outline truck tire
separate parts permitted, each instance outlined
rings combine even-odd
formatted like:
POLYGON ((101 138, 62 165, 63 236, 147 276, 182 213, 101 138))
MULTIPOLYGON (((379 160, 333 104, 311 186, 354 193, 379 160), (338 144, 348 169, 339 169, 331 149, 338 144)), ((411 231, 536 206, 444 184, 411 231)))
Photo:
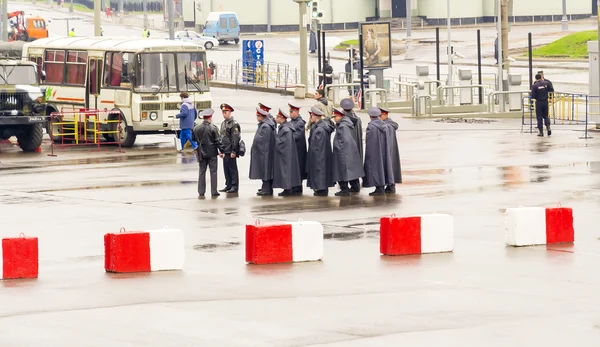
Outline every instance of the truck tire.
POLYGON ((43 132, 43 128, 42 124, 33 124, 35 125, 25 127, 17 136, 17 138, 20 148, 25 152, 33 152, 42 145, 43 132))

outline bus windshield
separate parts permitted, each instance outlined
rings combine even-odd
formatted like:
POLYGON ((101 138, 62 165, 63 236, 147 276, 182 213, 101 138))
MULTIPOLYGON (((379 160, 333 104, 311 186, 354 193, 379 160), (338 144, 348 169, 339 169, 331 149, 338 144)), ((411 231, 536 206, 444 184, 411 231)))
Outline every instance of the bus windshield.
POLYGON ((14 65, 6 65, 0 67, 0 85, 13 85, 24 84, 26 85, 37 84, 37 75, 36 70, 34 66, 14 65))
POLYGON ((203 53, 192 53, 146 53, 138 54, 136 68, 136 81, 135 92, 149 92, 153 93, 185 91, 195 91, 204 92, 209 90, 207 85, 203 53))

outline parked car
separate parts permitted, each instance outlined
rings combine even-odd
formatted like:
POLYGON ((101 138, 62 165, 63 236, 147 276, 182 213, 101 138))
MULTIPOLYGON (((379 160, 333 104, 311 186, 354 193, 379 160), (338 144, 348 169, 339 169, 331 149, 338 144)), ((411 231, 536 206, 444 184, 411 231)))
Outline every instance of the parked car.
POLYGON ((197 33, 192 31, 185 30, 181 31, 175 33, 175 39, 178 40, 194 43, 204 46, 208 50, 212 49, 215 46, 219 46, 219 41, 215 38, 203 36, 197 33))
POLYGON ((210 12, 205 23, 203 31, 204 36, 212 37, 223 43, 229 41, 233 41, 237 44, 239 43, 240 33, 240 25, 235 12, 210 12))

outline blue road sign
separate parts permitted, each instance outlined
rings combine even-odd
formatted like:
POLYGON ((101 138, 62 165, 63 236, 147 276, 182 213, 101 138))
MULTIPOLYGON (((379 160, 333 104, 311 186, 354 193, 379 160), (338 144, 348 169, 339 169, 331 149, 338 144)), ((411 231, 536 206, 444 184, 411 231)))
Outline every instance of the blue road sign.
POLYGON ((255 74, 257 70, 261 71, 264 64, 264 40, 243 40, 242 49, 242 63, 244 71, 243 74, 243 81, 255 83, 255 74))

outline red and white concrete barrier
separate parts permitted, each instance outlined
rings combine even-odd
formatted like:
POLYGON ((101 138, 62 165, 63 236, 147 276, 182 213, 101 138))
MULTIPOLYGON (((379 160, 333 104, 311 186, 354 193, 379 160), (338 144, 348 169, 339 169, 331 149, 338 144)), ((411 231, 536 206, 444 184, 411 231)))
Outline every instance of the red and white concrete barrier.
POLYGON ((253 264, 262 264, 295 262, 318 261, 323 259, 323 228, 320 222, 300 221, 291 223, 272 225, 260 225, 258 222, 254 225, 246 225, 246 262, 253 264))
POLYGON ((454 223, 453 216, 445 214, 427 214, 425 215, 410 217, 398 217, 394 216, 381 218, 380 223, 380 253, 386 255, 404 255, 447 252, 452 252, 454 245, 454 223))
POLYGON ((30 279, 37 278, 39 269, 38 246, 38 239, 35 237, 25 237, 22 233, 21 236, 16 238, 3 238, 1 243, 0 252, 0 269, 1 279, 30 279))
POLYGON ((104 236, 105 256, 105 271, 119 273, 142 272, 161 271, 168 270, 183 270, 185 256, 184 243, 184 236, 181 230, 166 229, 136 232, 126 232, 122 229, 121 233, 109 233, 104 236))
POLYGON ((506 212, 506 244, 512 246, 524 246, 541 245, 561 243, 574 243, 573 215, 572 208, 560 207, 554 208, 532 207, 520 207, 518 208, 508 208, 506 212))

